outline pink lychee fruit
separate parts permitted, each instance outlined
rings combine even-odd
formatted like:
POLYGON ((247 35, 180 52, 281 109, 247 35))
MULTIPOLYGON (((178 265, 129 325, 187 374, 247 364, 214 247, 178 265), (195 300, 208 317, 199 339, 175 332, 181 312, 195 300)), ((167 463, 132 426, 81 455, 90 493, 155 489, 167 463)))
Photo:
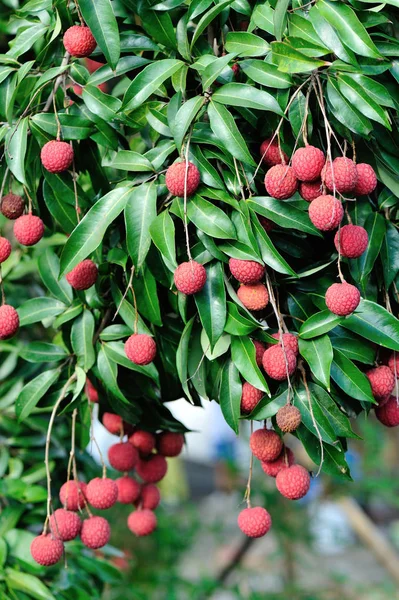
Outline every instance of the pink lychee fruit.
POLYGON ((195 261, 191 260, 180 264, 176 269, 174 273, 174 282, 178 291, 186 295, 192 295, 197 293, 202 290, 206 282, 207 276, 206 271, 203 265, 195 261))
POLYGON ((229 260, 229 267, 232 274, 240 283, 247 284, 253 284, 257 283, 261 280, 264 275, 265 271, 265 267, 259 263, 255 261, 249 260, 242 260, 231 258, 229 260))
POLYGON ((300 182, 299 187, 299 192, 302 198, 307 201, 311 202, 317 198, 322 194, 322 184, 321 180, 317 180, 312 182, 300 182))
MULTIPOLYGON (((296 335, 291 333, 283 333, 282 337, 283 339, 284 348, 292 350, 297 357, 299 351, 298 344, 298 340, 296 335)), ((272 334, 273 338, 279 341, 279 345, 281 346, 280 333, 279 332, 272 334)), ((267 348, 275 346, 275 344, 268 343, 267 348)))
POLYGON ((40 241, 44 234, 44 224, 41 218, 29 213, 30 214, 23 215, 14 221, 14 229, 13 229, 15 237, 20 244, 26 246, 32 246, 40 241))
POLYGON ((129 528, 136 536, 141 537, 149 535, 156 529, 157 524, 157 520, 156 516, 154 512, 148 509, 139 509, 132 512, 128 517, 127 523, 129 528))
POLYGON ((388 401, 384 405, 379 407, 374 410, 378 420, 387 427, 397 427, 399 424, 399 406, 397 398, 391 395, 388 401))
POLYGON ((337 251, 340 251, 341 255, 346 258, 359 258, 364 252, 368 245, 368 232, 361 226, 349 224, 341 227, 334 236, 334 243, 337 251))
POLYGON ((149 483, 156 483, 162 479, 163 479, 166 474, 167 470, 167 462, 164 456, 157 454, 156 455, 152 455, 148 458, 143 458, 139 460, 136 467, 136 471, 139 476, 144 482, 149 483))
POLYGON ((285 152, 281 148, 281 152, 280 152, 277 139, 274 139, 271 143, 271 138, 268 138, 261 144, 260 151, 263 161, 267 166, 271 167, 280 164, 284 164, 288 163, 289 158, 285 152))
POLYGON ((377 179, 376 174, 373 168, 369 164, 365 163, 361 163, 356 165, 357 177, 357 181, 353 192, 355 196, 360 196, 367 195, 373 192, 377 185, 377 179))
POLYGON ((76 265, 66 276, 67 281, 74 289, 79 290, 87 290, 96 283, 98 275, 98 269, 95 263, 90 259, 86 259, 76 265))
POLYGON ((74 57, 81 58, 89 56, 96 49, 96 41, 89 27, 85 26, 78 26, 76 25, 69 28, 65 33, 63 39, 63 43, 66 50, 74 57))
POLYGON ((308 471, 303 467, 295 464, 287 468, 280 470, 276 477, 276 486, 279 492, 285 497, 292 500, 300 499, 306 495, 310 487, 310 476, 308 471))
POLYGON ((237 291, 237 295, 239 299, 245 307, 249 310, 254 311, 258 311, 264 309, 267 305, 269 301, 269 296, 268 291, 265 285, 260 283, 248 285, 242 284, 237 291))
POLYGON ((297 179, 306 182, 311 182, 320 178, 321 172, 325 163, 325 157, 323 152, 315 146, 308 145, 303 148, 298 148, 295 152, 292 158, 292 168, 297 179))
POLYGON ((7 238, 3 237, 0 236, 0 264, 6 261, 10 255, 12 249, 11 244, 7 238))
POLYGON ((102 422, 105 428, 111 433, 118 436, 121 432, 123 427, 123 422, 122 418, 118 415, 112 413, 104 412, 102 418, 102 422))
POLYGON ((288 467, 294 464, 295 460, 294 454, 291 449, 287 447, 283 447, 282 451, 276 460, 272 461, 261 461, 261 466, 264 472, 268 475, 272 477, 276 477, 279 472, 283 469, 288 467))
POLYGON ((178 456, 181 452, 183 448, 185 439, 182 433, 167 431, 163 431, 157 435, 156 439, 156 443, 157 449, 159 454, 166 457, 174 457, 178 456))
POLYGON ((63 542, 51 534, 50 533, 46 534, 43 533, 33 539, 30 547, 30 551, 33 559, 39 564, 43 566, 51 566, 57 563, 61 558, 63 554, 64 548, 63 542))
POLYGON ((383 398, 391 394, 395 386, 395 377, 392 371, 389 367, 390 366, 382 365, 371 369, 366 372, 366 375, 369 380, 371 387, 372 393, 376 399, 383 398))
POLYGON ((298 186, 298 181, 294 174, 293 170, 291 167, 284 165, 276 165, 271 167, 266 174, 264 183, 267 192, 271 197, 282 200, 292 197, 297 190, 298 186))
POLYGON ((279 345, 275 345, 266 350, 263 356, 263 367, 268 376, 276 380, 281 381, 292 375, 295 371, 297 363, 297 359, 293 351, 288 348, 283 348, 279 345))
POLYGON ((10 305, 4 304, 0 306, 0 340, 4 340, 12 338, 15 335, 19 328, 19 317, 18 313, 15 308, 10 305))
POLYGON ((120 443, 114 444, 109 448, 108 453, 108 458, 110 463, 113 468, 119 471, 124 472, 132 470, 135 466, 138 460, 138 452, 134 446, 128 442, 122 442, 120 443))
POLYGON ((333 191, 335 181, 335 190, 342 194, 353 192, 357 182, 357 177, 358 179, 356 164, 350 159, 346 157, 339 157, 331 161, 326 162, 321 174, 321 177, 326 186, 329 190, 333 191))
POLYGON ((127 476, 123 476, 115 481, 118 489, 118 494, 117 501, 123 504, 131 504, 137 501, 140 496, 141 492, 141 486, 136 480, 131 477, 127 476))
POLYGON ((258 538, 264 536, 270 529, 272 522, 271 517, 267 510, 262 507, 253 507, 244 509, 239 513, 237 522, 240 529, 245 535, 251 538, 258 538))
POLYGON ((263 355, 266 349, 266 346, 261 342, 257 340, 253 340, 253 345, 254 343, 256 355, 255 356, 256 362, 258 366, 262 366, 262 363, 263 355))
POLYGON ((51 140, 44 145, 41 151, 41 161, 45 169, 52 173, 60 173, 67 170, 72 164, 74 157, 74 152, 72 146, 67 142, 56 140, 51 140))
POLYGON ((106 545, 109 541, 111 533, 111 529, 108 520, 100 516, 91 516, 83 521, 81 532, 81 540, 86 547, 93 549, 97 549, 106 545))
POLYGON ((259 402, 264 395, 263 391, 256 388, 248 382, 244 382, 242 387, 241 406, 241 414, 248 414, 252 412, 259 402))
POLYGON ((189 196, 193 195, 197 189, 200 183, 200 173, 197 167, 192 163, 188 161, 187 176, 186 178, 186 160, 172 164, 167 170, 165 179, 166 187, 173 196, 184 197, 185 189, 185 183, 186 185, 186 195, 189 196))
POLYGON ((266 429, 258 429, 251 434, 250 439, 250 448, 255 457, 262 461, 272 461, 277 459, 280 454, 283 447, 283 443, 279 435, 275 431, 266 429))
POLYGON ((321 195, 310 203, 309 208, 309 217, 314 226, 321 231, 330 231, 337 228, 342 219, 344 214, 344 210, 341 202, 333 196, 329 195, 321 195))
POLYGON ((99 401, 99 397, 98 392, 92 383, 88 378, 86 378, 85 391, 85 393, 89 401, 93 403, 98 403, 99 401))
POLYGON ((141 488, 141 493, 139 498, 135 503, 136 506, 139 506, 144 509, 155 510, 158 506, 160 502, 161 498, 160 492, 157 486, 151 483, 143 484, 141 488))
POLYGON ((138 365, 146 365, 152 362, 156 356, 156 344, 153 338, 146 334, 134 334, 129 337, 124 346, 126 355, 130 361, 138 365))
POLYGON ((333 313, 340 316, 346 316, 352 313, 358 306, 360 302, 360 291, 353 285, 344 282, 342 283, 333 283, 327 290, 325 296, 325 301, 328 309, 333 313))
POLYGON ((64 508, 69 511, 76 511, 85 507, 85 500, 86 494, 87 484, 83 482, 77 482, 73 480, 69 480, 68 482, 64 483, 60 489, 59 495, 60 501, 64 508))
POLYGON ((156 440, 154 435, 148 431, 140 430, 136 430, 129 438, 129 442, 138 450, 141 455, 147 455, 151 453, 155 447, 156 440))
POLYGON ((85 493, 86 498, 89 504, 95 508, 103 510, 111 507, 116 503, 118 496, 118 487, 114 481, 106 477, 100 478, 98 477, 91 480, 87 485, 85 493))
POLYGON ((82 524, 80 517, 74 512, 59 508, 50 517, 50 528, 53 536, 60 538, 63 542, 75 539, 79 535, 82 524))

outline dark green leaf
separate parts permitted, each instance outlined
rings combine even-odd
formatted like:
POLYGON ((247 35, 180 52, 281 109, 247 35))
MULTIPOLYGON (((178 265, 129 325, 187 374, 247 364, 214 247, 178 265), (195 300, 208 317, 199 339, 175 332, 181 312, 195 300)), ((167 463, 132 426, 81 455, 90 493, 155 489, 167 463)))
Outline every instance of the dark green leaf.
POLYGON ((307 340, 299 338, 299 351, 308 364, 315 378, 319 381, 329 390, 330 388, 330 371, 333 358, 333 351, 330 339, 327 335, 323 335, 311 340, 307 340))
POLYGON ((98 45, 102 51, 111 68, 115 69, 119 60, 120 52, 120 43, 119 32, 117 23, 110 0, 80 0, 79 5, 84 19, 94 36, 98 45))
POLYGON ((42 373, 30 381, 22 390, 16 401, 15 410, 18 420, 21 421, 28 417, 39 401, 54 383, 58 380, 60 373, 59 369, 52 369, 54 370, 49 370, 42 373))
POLYGON ((212 350, 223 332, 225 327, 227 311, 226 306, 226 295, 224 281, 223 269, 220 262, 213 262, 206 266, 207 276, 207 280, 203 289, 195 295, 195 300, 202 324, 209 338, 212 350))
POLYGON ((342 326, 375 343, 395 351, 399 351, 399 321, 385 309, 372 301, 361 299, 359 306, 353 314, 343 320, 342 326))
POLYGON ((239 56, 264 56, 269 50, 270 46, 264 39, 251 33, 243 32, 228 32, 226 38, 226 51, 230 53, 234 53, 239 56))
POLYGON ((231 347, 232 359, 235 365, 240 372, 243 378, 256 388, 270 395, 269 389, 266 381, 256 362, 256 353, 253 341, 247 337, 241 336, 242 337, 232 336, 231 343, 231 347))
POLYGON ((198 195, 196 195, 188 200, 187 213, 189 220, 205 233, 213 237, 221 239, 235 239, 236 235, 234 226, 228 216, 220 208, 198 195))
POLYGON ((136 268, 140 269, 148 253, 151 243, 151 238, 149 229, 152 222, 156 217, 156 204, 157 198, 156 187, 154 183, 145 183, 135 189, 130 196, 125 208, 126 240, 129 254, 136 268))
POLYGON ((230 83, 224 85, 214 92, 212 96, 213 101, 227 105, 271 111, 279 115, 282 115, 282 111, 276 99, 270 93, 257 89, 251 85, 236 83, 230 83))
POLYGON ((194 315, 187 323, 182 333, 179 344, 176 354, 176 366, 178 375, 184 391, 189 399, 192 400, 192 397, 189 389, 188 382, 188 365, 189 349, 191 333, 195 319, 194 315))
POLYGON ((221 141, 228 152, 237 159, 254 167, 255 163, 239 130, 231 113, 221 104, 210 102, 208 109, 209 118, 212 130, 217 137, 221 141))
POLYGON ((242 388, 239 371, 231 360, 228 360, 222 371, 220 390, 220 406, 224 417, 228 425, 238 434, 242 388))
POLYGON ((28 300, 21 305, 17 310, 19 317, 21 326, 24 326, 39 322, 45 319, 57 316, 67 308, 66 305, 58 300, 46 297, 40 297, 28 300))
POLYGON ((73 350, 78 359, 77 363, 85 372, 89 371, 95 362, 95 353, 93 343, 95 321, 92 313, 88 310, 84 310, 82 314, 73 322, 71 333, 71 342, 73 350))
POLYGON ((73 299, 73 294, 71 286, 67 282, 65 278, 59 279, 59 258, 51 248, 46 248, 44 252, 39 256, 38 265, 40 275, 44 284, 53 296, 65 304, 70 304, 73 299))
POLYGON ((175 229, 173 221, 168 211, 166 210, 158 215, 153 221, 149 229, 152 240, 162 255, 168 268, 170 269, 173 273, 177 266, 175 244, 175 229))
POLYGON ((321 235, 319 231, 314 227, 309 218, 308 213, 300 210, 290 203, 282 201, 269 197, 252 197, 248 202, 249 207, 253 209, 255 212, 264 216, 271 220, 281 227, 291 229, 296 229, 314 235, 321 235))
POLYGON ((351 397, 362 401, 375 403, 375 401, 371 391, 371 387, 368 379, 351 360, 346 357, 344 353, 337 349, 334 349, 334 359, 331 368, 331 376, 335 382, 345 393, 351 397))
POLYGON ((170 77, 185 64, 181 61, 173 59, 166 59, 164 60, 159 60, 154 63, 147 66, 137 75, 126 91, 123 102, 123 110, 128 111, 136 109, 146 100, 163 84, 166 79, 170 77))
POLYGON ((310 339, 324 334, 343 322, 343 318, 330 312, 329 310, 324 310, 309 317, 301 326, 299 333, 300 337, 304 339, 310 339))

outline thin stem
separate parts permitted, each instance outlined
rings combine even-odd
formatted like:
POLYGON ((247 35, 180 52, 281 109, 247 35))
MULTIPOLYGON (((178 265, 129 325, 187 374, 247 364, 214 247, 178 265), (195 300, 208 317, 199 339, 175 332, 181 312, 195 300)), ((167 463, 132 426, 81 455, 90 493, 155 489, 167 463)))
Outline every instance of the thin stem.
POLYGON ((113 322, 117 316, 124 301, 132 284, 134 272, 134 266, 132 266, 129 281, 115 313, 112 319, 113 322))
POLYGON ((7 177, 10 171, 9 167, 6 167, 3 178, 0 190, 0 202, 2 199, 3 195, 7 177))
MULTIPOLYGON (((244 500, 245 500, 247 504, 247 508, 251 508, 251 502, 250 498, 251 492, 251 485, 253 470, 253 454, 251 450, 251 453, 249 467, 249 474, 246 489, 244 496, 244 500)), ((253 421, 251 421, 250 424, 251 432, 251 436, 253 432, 253 421)))
MULTIPOLYGON (((77 190, 77 175, 75 165, 75 159, 73 159, 72 164, 72 172, 73 186, 74 192, 75 206, 75 210, 77 218, 77 221, 79 224, 80 220, 80 213, 79 200, 77 190)), ((72 142, 71 140, 70 144, 73 149, 73 147, 72 142)))
MULTIPOLYGON (((60 74, 55 81, 53 88, 47 100, 42 112, 48 112, 53 102, 53 98, 62 82, 63 74, 60 74)), ((69 61, 70 57, 70 56, 69 52, 66 52, 63 58, 60 66, 63 67, 67 65, 69 61)))
POLYGON ((237 161, 235 157, 233 157, 234 164, 235 170, 239 185, 240 189, 240 191, 243 201, 245 201, 246 200, 244 190, 239 172, 238 165, 237 161))
POLYGON ((316 431, 320 446, 320 464, 317 472, 315 477, 318 477, 321 471, 324 461, 324 448, 322 438, 316 419, 315 419, 311 400, 311 396, 306 377, 306 372, 301 361, 298 366, 298 368, 301 373, 303 383, 307 396, 309 407, 309 412, 310 412, 313 425, 316 431))
POLYGON ((189 165, 189 151, 192 131, 192 127, 187 138, 187 141, 185 149, 185 160, 186 166, 185 166, 184 189, 184 227, 186 243, 186 247, 188 258, 191 263, 192 257, 190 248, 189 237, 188 225, 187 210, 187 185, 189 165))
POLYGON ((1 264, 0 265, 0 288, 2 305, 6 304, 6 300, 4 288, 2 271, 1 264))
MULTIPOLYGON (((74 458, 75 456, 75 441, 76 425, 77 409, 76 407, 73 411, 72 416, 71 439, 71 446, 70 453, 67 470, 67 483, 69 482, 74 458)), ((68 492, 69 487, 67 484, 67 494, 68 492)))
POLYGON ((27 196, 28 200, 28 213, 31 214, 32 212, 32 199, 25 185, 23 187, 25 195, 27 196))
POLYGON ((90 443, 95 445, 99 454, 100 460, 102 467, 102 477, 105 478, 107 473, 105 461, 99 445, 95 437, 94 432, 93 409, 92 404, 88 399, 88 404, 90 415, 90 443))
POLYGON ((57 125, 57 127, 56 140, 59 141, 61 137, 61 125, 58 114, 56 104, 56 98, 54 93, 53 98, 53 104, 54 114, 57 125))

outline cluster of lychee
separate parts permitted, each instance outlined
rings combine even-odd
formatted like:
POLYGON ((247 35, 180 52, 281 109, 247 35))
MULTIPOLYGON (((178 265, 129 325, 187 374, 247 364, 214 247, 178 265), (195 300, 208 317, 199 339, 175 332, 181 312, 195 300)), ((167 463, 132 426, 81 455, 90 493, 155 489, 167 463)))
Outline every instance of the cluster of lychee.
POLYGON ((366 375, 370 383, 372 393, 377 403, 375 410, 376 417, 385 427, 395 427, 399 426, 399 403, 397 393, 395 390, 399 376, 399 356, 394 351, 388 359, 388 364, 377 366, 367 371, 366 375))

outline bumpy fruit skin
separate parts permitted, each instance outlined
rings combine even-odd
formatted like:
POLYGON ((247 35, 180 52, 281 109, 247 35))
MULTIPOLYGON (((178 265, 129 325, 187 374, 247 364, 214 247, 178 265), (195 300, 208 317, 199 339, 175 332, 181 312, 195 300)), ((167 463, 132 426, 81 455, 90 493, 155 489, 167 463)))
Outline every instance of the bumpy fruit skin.
POLYGON ((288 163, 289 158, 283 150, 279 151, 278 143, 276 139, 270 144, 271 138, 267 138, 261 145, 260 149, 260 153, 263 158, 263 162, 268 166, 271 167, 279 164, 288 163))
POLYGON ((321 179, 313 182, 301 182, 299 185, 299 192, 302 198, 309 202, 311 202, 317 198, 322 194, 322 184, 321 179))
POLYGON ((149 535, 156 529, 157 523, 157 519, 155 513, 148 509, 140 509, 131 513, 128 517, 127 523, 129 528, 136 536, 141 537, 149 535))
POLYGON ((23 214, 24 210, 24 201, 21 197, 10 192, 10 193, 4 196, 1 201, 1 205, 0 209, 2 214, 7 218, 11 220, 15 220, 23 214))
POLYGON ((141 493, 139 498, 135 505, 139 506, 143 509, 155 510, 158 506, 160 502, 161 498, 160 492, 157 486, 151 483, 147 484, 144 484, 141 489, 141 493))
POLYGON ((255 457, 262 461, 272 461, 277 459, 283 447, 283 443, 279 435, 274 430, 260 429, 252 433, 250 437, 250 448, 255 457))
POLYGON ((19 326, 19 317, 17 312, 15 308, 9 305, 5 304, 0 307, 0 340, 5 340, 13 337, 18 330, 19 326))
POLYGON ((100 478, 98 477, 91 480, 87 485, 85 495, 89 504, 95 508, 103 510, 111 507, 116 503, 118 496, 118 488, 114 481, 108 478, 100 478))
POLYGON ((135 466, 138 460, 138 453, 136 449, 128 442, 123 442, 112 445, 109 449, 108 452, 108 458, 110 463, 113 468, 119 471, 123 472, 132 470, 135 466))
POLYGON ((148 459, 140 459, 137 464, 136 468, 136 472, 143 481, 147 483, 156 483, 162 479, 166 475, 167 469, 167 463, 165 457, 161 455, 153 455, 148 459))
POLYGON ((53 536, 59 538, 63 541, 69 541, 74 539, 80 534, 82 523, 76 512, 68 511, 62 508, 56 510, 50 518, 50 528, 53 536))
POLYGON ((240 283, 247 284, 253 284, 259 282, 264 275, 265 271, 265 267, 259 263, 255 261, 249 260, 242 260, 231 258, 229 260, 229 267, 232 274, 240 283))
POLYGON ((278 410, 276 417, 276 421, 279 428, 285 433, 290 433, 294 431, 298 428, 301 423, 301 414, 298 408, 294 406, 290 405, 286 405, 278 410))
POLYGON ((92 383, 88 378, 86 378, 85 391, 85 393, 89 401, 93 403, 97 403, 99 402, 99 398, 98 393, 96 389, 92 383))
POLYGON ((76 483, 73 479, 68 482, 64 483, 60 489, 59 495, 60 501, 64 508, 69 511, 77 511, 80 507, 80 509, 84 508, 85 504, 85 500, 86 494, 87 484, 83 482, 76 483))
POLYGON ((207 276, 204 266, 194 261, 187 261, 179 265, 175 271, 174 276, 174 282, 178 291, 186 295, 192 295, 202 290, 206 282, 207 276))
POLYGON ((354 190, 354 195, 358 196, 367 195, 374 191, 377 185, 377 178, 374 170, 369 164, 365 163, 361 163, 356 165, 357 177, 357 181, 354 190))
MULTIPOLYGON (((171 194, 178 197, 184 197, 185 182, 186 164, 185 160, 172 164, 167 170, 165 180, 166 186, 171 194)), ((193 163, 189 162, 188 164, 187 183, 187 196, 193 195, 197 189, 200 183, 200 173, 197 167, 193 163)))
POLYGON ((399 353, 395 352, 393 352, 389 358, 388 363, 388 365, 395 377, 399 378, 399 353))
MULTIPOLYGON (((296 357, 298 356, 299 350, 298 345, 298 341, 297 336, 291 333, 283 333, 283 343, 285 348, 293 351, 296 357)), ((272 334, 273 338, 279 341, 279 345, 281 346, 280 337, 280 333, 276 333, 272 334)), ((266 346, 269 348, 275 345, 270 343, 266 346)))
POLYGON ((377 418, 381 423, 387 427, 397 427, 399 424, 399 405, 395 396, 391 396, 385 404, 376 408, 375 411, 377 418))
POLYGON ((140 365, 146 365, 150 363, 155 359, 156 353, 156 344, 153 338, 146 334, 134 334, 129 337, 124 346, 126 355, 133 363, 140 365))
POLYGON ((295 460, 294 455, 291 449, 284 446, 278 458, 274 461, 262 461, 261 466, 264 472, 268 475, 272 477, 276 477, 279 472, 283 469, 287 468, 294 464, 295 460))
POLYGON ((74 154, 72 146, 66 142, 53 140, 46 143, 41 150, 41 161, 44 167, 51 173, 59 173, 68 169, 72 163, 74 158, 74 154))
POLYGON ((123 476, 115 481, 118 489, 118 494, 117 501, 123 504, 131 504, 137 501, 140 496, 141 492, 141 486, 136 480, 132 478, 127 476, 123 476))
POLYGON ((325 163, 325 157, 323 152, 319 148, 309 145, 305 146, 307 147, 297 149, 292 158, 292 166, 295 177, 301 181, 308 182, 314 181, 319 178, 320 178, 321 172, 325 163))
POLYGON ((141 455, 147 455, 151 453, 155 447, 156 441, 155 437, 152 433, 145 431, 141 430, 137 430, 130 436, 128 441, 139 451, 141 455))
POLYGON ((368 232, 361 226, 349 224, 340 228, 335 235, 334 242, 337 251, 340 251, 341 255, 346 258, 359 258, 364 252, 368 245, 368 232))
POLYGON ((267 193, 274 198, 282 200, 292 197, 298 187, 298 182, 291 167, 284 165, 275 165, 269 169, 269 170, 266 174, 264 182, 267 193))
POLYGON ((276 486, 279 492, 285 497, 292 500, 300 499, 306 495, 310 487, 310 476, 307 470, 303 467, 299 465, 293 465, 285 469, 280 470, 276 477, 276 486))
POLYGON ((272 521, 270 514, 262 507, 254 507, 252 508, 247 508, 241 511, 238 516, 237 522, 240 529, 245 535, 251 538, 259 538, 264 536, 268 532, 271 527, 272 521))
POLYGON ((44 234, 44 222, 38 217, 31 214, 26 214, 15 220, 14 227, 14 236, 21 245, 32 246, 40 241, 44 234))
POLYGON ((267 349, 263 356, 263 367, 268 376, 276 380, 281 381, 287 379, 287 369, 290 377, 295 371, 297 363, 297 359, 293 351, 288 348, 283 349, 280 345, 276 345, 267 349))
POLYGON ((83 521, 81 532, 81 540, 86 547, 93 549, 97 549, 106 545, 110 539, 111 531, 109 523, 105 518, 98 516, 93 516, 83 521))
POLYGON ((267 289, 265 285, 260 283, 249 285, 242 284, 237 292, 237 296, 242 303, 247 309, 252 311, 256 311, 264 309, 267 305, 269 301, 269 295, 267 289))
POLYGON ((65 33, 63 39, 64 47, 72 56, 80 58, 87 57, 93 52, 96 47, 96 41, 89 27, 83 26, 76 26, 76 25, 69 28, 65 33))
POLYGON ((66 276, 68 283, 76 290, 86 290, 96 283, 98 275, 98 269, 94 262, 90 259, 86 259, 76 265, 66 276))
POLYGON ((163 456, 168 457, 174 457, 178 456, 181 452, 183 448, 185 439, 183 434, 175 432, 165 431, 157 435, 156 442, 158 453, 163 456))
POLYGON ((266 349, 266 346, 261 342, 257 340, 253 340, 253 343, 255 347, 256 357, 255 355, 256 362, 258 366, 262 366, 262 363, 263 355, 266 349))
POLYGON ((105 428, 111 433, 115 435, 119 435, 122 429, 123 425, 122 418, 118 415, 111 413, 105 412, 102 417, 102 422, 105 428))
POLYGON ((332 166, 330 161, 327 161, 321 173, 321 177, 327 188, 332 191, 334 188, 334 180, 335 182, 335 190, 342 194, 354 191, 358 178, 356 164, 350 159, 346 157, 338 157, 332 161, 332 166))
POLYGON ((39 564, 43 566, 51 566, 57 563, 61 559, 64 550, 64 546, 61 540, 49 534, 42 534, 33 539, 30 547, 30 551, 33 559, 39 564))
POLYGON ((337 228, 342 219, 344 214, 344 210, 341 202, 336 198, 330 195, 321 195, 310 203, 309 208, 309 217, 314 226, 321 231, 330 231, 337 228))
POLYGON ((369 370, 366 373, 366 375, 369 380, 374 397, 378 399, 383 398, 391 394, 394 388, 395 384, 395 377, 390 368, 386 365, 382 365, 369 370))
POLYGON ((264 395, 263 391, 256 388, 249 383, 245 381, 242 387, 241 406, 241 414, 250 414, 264 395))
POLYGON ((360 302, 360 292, 356 287, 346 282, 338 283, 333 284, 326 290, 325 301, 328 309, 333 313, 340 316, 346 316, 352 313, 358 306, 360 302))

